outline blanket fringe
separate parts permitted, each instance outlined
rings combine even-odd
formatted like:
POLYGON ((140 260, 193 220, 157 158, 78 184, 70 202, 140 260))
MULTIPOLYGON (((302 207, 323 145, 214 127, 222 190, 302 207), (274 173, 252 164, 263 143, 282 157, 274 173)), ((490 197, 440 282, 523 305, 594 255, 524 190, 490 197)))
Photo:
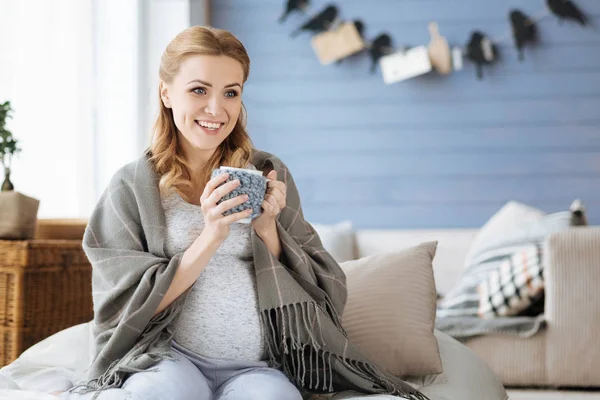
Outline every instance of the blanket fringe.
MULTIPOLYGON (((357 375, 373 383, 376 393, 396 395, 411 400, 430 400, 413 387, 397 378, 388 376, 372 364, 348 358, 330 351, 325 350, 326 341, 323 335, 320 312, 327 312, 314 302, 302 302, 297 304, 286 305, 268 310, 264 310, 261 314, 263 324, 272 334, 266 339, 270 364, 273 368, 281 368, 295 383, 302 390, 307 389, 316 393, 331 393, 342 388, 334 388, 332 362, 334 358, 357 375), (306 363, 306 357, 308 357, 308 369, 306 363), (302 342, 307 339, 309 343, 302 342)), ((340 319, 332 305, 327 301, 324 306, 332 317, 332 321, 345 333, 341 326, 340 319)))

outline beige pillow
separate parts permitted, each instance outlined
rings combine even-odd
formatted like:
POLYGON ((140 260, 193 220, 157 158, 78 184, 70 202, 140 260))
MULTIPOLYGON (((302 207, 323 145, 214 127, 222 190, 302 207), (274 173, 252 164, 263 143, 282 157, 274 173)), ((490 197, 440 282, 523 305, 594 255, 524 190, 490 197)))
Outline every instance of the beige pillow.
POLYGON ((373 255, 356 260, 347 261, 339 264, 346 274, 348 291, 347 303, 342 316, 342 323, 348 334, 349 339, 378 367, 397 376, 437 374, 443 372, 437 340, 434 335, 434 328, 436 313, 436 291, 433 273, 432 263, 437 247, 437 242, 427 242, 398 252, 373 255))

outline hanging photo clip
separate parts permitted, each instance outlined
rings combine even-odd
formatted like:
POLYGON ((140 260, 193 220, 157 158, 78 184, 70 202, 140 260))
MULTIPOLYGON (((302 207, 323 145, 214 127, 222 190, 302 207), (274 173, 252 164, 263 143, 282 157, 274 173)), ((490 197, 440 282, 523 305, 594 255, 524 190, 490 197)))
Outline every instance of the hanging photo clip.
POLYGON ((326 8, 316 15, 314 16, 290 34, 291 37, 295 37, 303 31, 312 32, 313 34, 317 34, 329 30, 334 24, 338 15, 338 8, 334 5, 328 5, 326 8))
POLYGON ((380 59, 387 54, 391 54, 394 50, 392 44, 392 40, 389 34, 385 33, 382 33, 375 38, 371 43, 369 47, 369 55, 371 59, 371 66, 370 70, 371 74, 374 74, 380 59))
POLYGON ((335 28, 321 33, 314 36, 311 41, 312 46, 318 57, 322 65, 327 65, 361 51, 365 48, 365 44, 361 34, 357 28, 355 22, 344 22, 335 28))
POLYGON ((489 65, 496 61, 497 57, 497 48, 486 35, 479 31, 474 31, 471 35, 467 48, 467 58, 474 62, 477 68, 477 76, 479 80, 483 78, 483 65, 489 65))
POLYGON ((563 20, 571 20, 576 22, 583 26, 587 25, 589 21, 587 17, 576 5, 572 0, 547 0, 547 5, 551 12, 560 19, 561 24, 563 20))
POLYGON ((528 43, 535 43, 537 40, 537 32, 535 22, 519 10, 511 10, 509 17, 510 22, 515 45, 518 51, 519 57, 519 61, 524 61, 524 46, 528 43))
POLYGON ((410 49, 381 57, 380 61, 380 66, 382 70, 384 82, 389 84, 401 81, 425 74, 432 70, 428 49, 426 46, 419 46, 410 49))

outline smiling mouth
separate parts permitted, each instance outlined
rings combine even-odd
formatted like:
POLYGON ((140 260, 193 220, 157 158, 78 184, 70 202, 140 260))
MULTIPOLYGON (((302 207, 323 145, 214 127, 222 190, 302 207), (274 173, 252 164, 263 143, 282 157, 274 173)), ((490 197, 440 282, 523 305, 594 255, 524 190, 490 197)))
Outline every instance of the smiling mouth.
POLYGON ((198 120, 194 121, 202 128, 203 128, 209 131, 216 131, 220 129, 224 124, 225 123, 217 122, 209 122, 198 120))

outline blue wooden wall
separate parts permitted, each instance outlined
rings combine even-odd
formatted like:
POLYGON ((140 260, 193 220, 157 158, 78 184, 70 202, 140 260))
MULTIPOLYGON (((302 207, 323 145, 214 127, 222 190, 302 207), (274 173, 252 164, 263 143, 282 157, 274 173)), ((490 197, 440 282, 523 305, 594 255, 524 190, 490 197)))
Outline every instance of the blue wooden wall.
MULTIPOLYGON (((585 202, 591 223, 600 224, 600 0, 576 0, 580 7, 592 16, 593 28, 585 28, 569 23, 561 24, 551 15, 538 23, 541 41, 536 47, 526 49, 525 61, 520 63, 508 33, 507 11, 514 6, 535 17, 545 10, 545 0, 376 0, 345 0, 336 2, 345 20, 359 17, 365 22, 367 40, 385 31, 391 33, 395 47, 420 45, 429 43, 428 21, 437 21, 442 35, 453 45, 465 45, 472 29, 480 29, 496 39, 508 39, 500 47, 501 61, 486 71, 484 81, 477 81, 474 66, 466 61, 464 70, 442 78, 434 73, 390 86, 383 83, 380 71, 370 76, 367 54, 344 61, 341 65, 321 66, 311 47, 308 33, 292 39, 288 35, 308 17, 295 13, 283 25, 278 22, 285 0, 212 0, 212 25, 232 31, 245 44, 252 60, 251 74, 243 96, 249 115, 248 128, 257 147, 275 153, 289 165, 299 188, 308 220, 327 224, 350 218, 357 228, 442 228, 479 227, 508 200, 518 200, 550 212, 566 209, 575 197, 585 202)), ((310 15, 319 11, 329 2, 311 0, 310 15)))

